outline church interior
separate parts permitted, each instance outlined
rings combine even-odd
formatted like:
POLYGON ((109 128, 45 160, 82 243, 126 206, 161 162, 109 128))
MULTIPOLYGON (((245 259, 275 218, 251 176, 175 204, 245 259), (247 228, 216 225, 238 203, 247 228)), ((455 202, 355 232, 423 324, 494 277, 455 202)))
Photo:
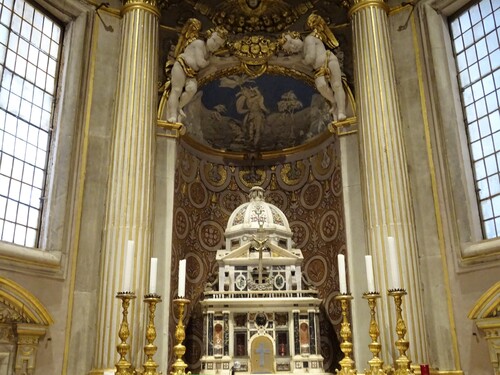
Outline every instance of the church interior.
POLYGON ((0 0, 0 292, 0 375, 58 375, 163 374, 240 375, 255 374, 500 375, 500 142, 500 2, 494 0, 106 0, 0 0))

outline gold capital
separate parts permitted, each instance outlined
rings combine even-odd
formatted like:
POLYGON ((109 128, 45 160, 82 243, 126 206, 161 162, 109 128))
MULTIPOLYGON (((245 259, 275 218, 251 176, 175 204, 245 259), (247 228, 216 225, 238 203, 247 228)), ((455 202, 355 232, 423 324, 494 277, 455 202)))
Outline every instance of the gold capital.
POLYGON ((387 4, 387 0, 344 0, 343 5, 349 8, 348 14, 349 18, 355 13, 363 9, 368 8, 380 8, 389 13, 389 7, 387 4))
POLYGON ((141 9, 145 11, 150 12, 160 18, 160 13, 158 7, 158 0, 124 0, 124 5, 121 11, 122 16, 126 13, 135 9, 141 9))

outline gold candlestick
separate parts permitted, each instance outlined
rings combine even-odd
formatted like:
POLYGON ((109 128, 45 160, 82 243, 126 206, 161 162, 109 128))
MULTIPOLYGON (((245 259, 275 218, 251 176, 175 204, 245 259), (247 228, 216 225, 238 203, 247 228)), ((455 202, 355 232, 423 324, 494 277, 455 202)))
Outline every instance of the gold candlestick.
POLYGON ((379 358, 379 354, 381 350, 381 344, 377 340, 380 333, 376 318, 376 300, 380 298, 380 294, 376 292, 371 292, 369 293, 364 293, 363 298, 367 299, 370 310, 370 316, 371 314, 370 323, 369 334, 372 341, 369 345, 369 349, 373 355, 372 359, 368 361, 370 369, 365 371, 365 375, 385 375, 386 373, 383 369, 383 361, 379 358))
MULTIPOLYGON (((184 375, 187 365, 182 358, 186 350, 185 346, 182 344, 185 338, 185 328, 183 322, 185 305, 187 305, 190 301, 184 298, 179 298, 172 301, 179 306, 179 317, 177 327, 176 325, 175 338, 177 343, 174 347, 174 353, 177 358, 173 365, 173 371, 171 371, 171 375, 184 375)), ((186 373, 189 375, 192 373, 190 371, 186 373)))
POLYGON ((156 337, 156 330, 154 322, 156 306, 157 303, 161 302, 161 297, 156 294, 149 294, 144 297, 144 302, 148 305, 149 315, 149 322, 146 331, 146 339, 147 343, 144 347, 144 352, 147 358, 143 365, 144 369, 143 375, 156 375, 159 373, 156 371, 158 364, 152 359, 157 350, 157 346, 153 344, 156 337))
POLYGON ((340 345, 341 350, 344 354, 344 358, 338 363, 341 365, 341 370, 336 370, 337 375, 352 375, 356 374, 356 370, 354 368, 354 360, 350 356, 352 352, 353 345, 350 341, 351 335, 352 335, 349 322, 347 316, 348 309, 350 302, 353 298, 350 294, 342 294, 335 296, 335 300, 336 299, 341 301, 341 307, 342 321, 341 326, 340 335, 343 341, 340 345))
POLYGON ((122 320, 119 331, 119 338, 121 339, 121 343, 117 345, 117 352, 119 353, 120 357, 119 361, 115 364, 117 370, 116 373, 118 375, 129 375, 134 374, 134 370, 131 363, 126 358, 128 352, 131 346, 127 342, 127 340, 130 335, 129 326, 127 320, 128 310, 131 300, 137 298, 133 292, 119 292, 115 297, 121 299, 122 303, 122 320))
POLYGON ((404 337, 407 331, 406 325, 403 319, 402 314, 402 297, 408 293, 403 289, 392 289, 388 291, 389 295, 393 297, 395 305, 396 313, 396 332, 398 336, 398 339, 395 343, 395 345, 398 350, 400 355, 396 362, 395 375, 399 375, 414 374, 414 371, 411 367, 411 362, 407 356, 406 353, 409 347, 409 342, 404 337))

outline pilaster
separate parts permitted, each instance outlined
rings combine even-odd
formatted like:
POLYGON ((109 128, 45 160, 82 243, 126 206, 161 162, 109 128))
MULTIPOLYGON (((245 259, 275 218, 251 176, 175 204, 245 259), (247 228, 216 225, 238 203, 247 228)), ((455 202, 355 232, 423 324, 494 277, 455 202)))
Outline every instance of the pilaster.
MULTIPOLYGON (((417 246, 407 165, 402 133, 402 125, 397 93, 387 15, 389 6, 382 0, 351 0, 346 4, 350 7, 349 14, 352 21, 355 70, 355 88, 358 108, 361 175, 368 248, 373 257, 373 264, 376 271, 376 285, 383 296, 389 288, 390 263, 387 239, 390 236, 395 238, 397 257, 393 262, 397 264, 400 277, 399 284, 408 290, 408 296, 405 300, 405 320, 408 324, 408 338, 410 342, 410 359, 416 363, 425 362, 427 358, 423 312, 421 304, 420 281, 418 266, 417 246)), ((380 340, 383 346, 382 355, 389 355, 394 359, 397 355, 394 343, 397 339, 394 314, 389 298, 382 298, 379 311, 381 330, 380 340)))
MULTIPOLYGON (((153 176, 154 154, 154 134, 156 122, 156 94, 157 72, 158 28, 159 11, 155 0, 129 0, 124 3, 122 10, 122 35, 114 121, 113 146, 108 187, 105 225, 102 244, 101 273, 101 282, 95 360, 93 374, 102 373, 103 369, 112 368, 117 359, 116 348, 120 318, 120 305, 114 295, 123 288, 125 254, 127 240, 134 241, 134 260, 131 272, 132 289, 140 297, 146 290, 151 244, 153 176)), ((129 319, 131 332, 130 342, 131 347, 129 360, 136 365, 142 362, 140 357, 143 349, 144 331, 144 310, 141 303, 131 303, 129 319)))

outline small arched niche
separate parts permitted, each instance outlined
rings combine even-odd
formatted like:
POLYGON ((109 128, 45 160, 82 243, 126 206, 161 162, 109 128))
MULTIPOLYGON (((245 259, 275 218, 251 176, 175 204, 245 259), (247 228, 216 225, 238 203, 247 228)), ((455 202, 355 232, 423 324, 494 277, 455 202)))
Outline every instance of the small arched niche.
POLYGON ((45 335, 49 326, 53 323, 53 319, 40 301, 32 294, 18 284, 8 279, 0 277, 0 374, 34 374, 36 366, 36 358, 38 347, 39 339, 45 335))

